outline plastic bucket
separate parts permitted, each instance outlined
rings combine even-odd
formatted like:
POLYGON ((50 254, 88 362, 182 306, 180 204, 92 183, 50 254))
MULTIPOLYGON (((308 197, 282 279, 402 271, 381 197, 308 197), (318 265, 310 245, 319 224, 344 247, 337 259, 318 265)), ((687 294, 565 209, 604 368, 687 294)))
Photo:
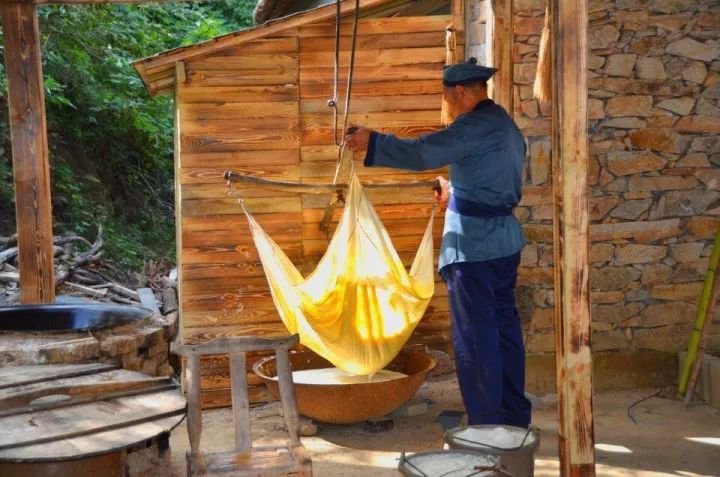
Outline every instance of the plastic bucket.
POLYGON ((502 425, 478 425, 452 429, 446 433, 445 440, 451 449, 460 449, 486 456, 498 457, 503 468, 516 477, 534 477, 534 455, 540 444, 539 429, 532 427, 528 429, 502 425))
POLYGON ((474 452, 459 450, 442 450, 438 451, 421 452, 406 456, 403 452, 398 467, 399 472, 406 477, 465 477, 469 475, 476 477, 506 477, 511 474, 498 472, 492 469, 500 467, 500 459, 496 456, 482 455, 474 452))

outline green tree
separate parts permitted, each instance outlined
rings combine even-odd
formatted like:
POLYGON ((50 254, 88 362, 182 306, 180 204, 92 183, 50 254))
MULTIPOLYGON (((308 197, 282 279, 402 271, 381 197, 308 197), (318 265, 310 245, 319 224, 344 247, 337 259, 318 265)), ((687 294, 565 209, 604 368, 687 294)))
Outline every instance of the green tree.
MULTIPOLYGON (((92 239, 99 223, 107 230, 106 252, 110 257, 131 268, 139 267, 145 259, 174 255, 173 133, 172 99, 166 96, 151 98, 131 65, 132 61, 174 47, 187 45, 249 26, 254 2, 250 0, 220 0, 210 3, 189 3, 122 5, 72 5, 44 6, 39 9, 53 189, 53 210, 56 232, 71 230, 92 239)), ((0 221, 0 235, 14 232, 14 214, 7 105, 4 96, 0 101, 0 221)), ((0 93, 7 90, 4 61, 0 67, 0 93)))

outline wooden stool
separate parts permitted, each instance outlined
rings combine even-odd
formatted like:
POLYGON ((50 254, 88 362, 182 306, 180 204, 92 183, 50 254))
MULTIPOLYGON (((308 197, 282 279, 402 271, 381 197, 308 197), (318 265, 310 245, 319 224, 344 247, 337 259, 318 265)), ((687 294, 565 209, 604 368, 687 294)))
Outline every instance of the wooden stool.
POLYGON ((216 339, 207 343, 195 345, 172 344, 172 352, 187 358, 186 368, 187 398, 187 425, 190 444, 190 450, 187 455, 188 476, 265 477, 288 475, 300 477, 312 477, 312 462, 299 438, 299 417, 288 353, 290 348, 298 344, 299 340, 297 334, 287 338, 267 339, 256 337, 244 337, 216 339), (246 352, 275 351, 283 414, 289 435, 289 445, 252 447, 246 364, 246 352), (200 398, 200 356, 229 354, 233 418, 235 433, 235 446, 234 450, 202 453, 199 448, 202 426, 200 398))

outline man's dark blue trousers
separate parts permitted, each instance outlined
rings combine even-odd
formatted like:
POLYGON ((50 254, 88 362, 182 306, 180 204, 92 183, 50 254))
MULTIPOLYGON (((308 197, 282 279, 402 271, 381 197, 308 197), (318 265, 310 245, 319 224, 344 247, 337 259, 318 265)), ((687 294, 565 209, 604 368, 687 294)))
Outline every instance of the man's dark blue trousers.
POLYGON ((520 257, 520 253, 511 256, 480 262, 464 262, 449 264, 440 271, 447 282, 452 322, 453 341, 459 385, 470 425, 487 424, 503 424, 528 428, 531 418, 531 405, 524 395, 525 379, 525 354, 519 317, 515 304, 514 291, 520 257))

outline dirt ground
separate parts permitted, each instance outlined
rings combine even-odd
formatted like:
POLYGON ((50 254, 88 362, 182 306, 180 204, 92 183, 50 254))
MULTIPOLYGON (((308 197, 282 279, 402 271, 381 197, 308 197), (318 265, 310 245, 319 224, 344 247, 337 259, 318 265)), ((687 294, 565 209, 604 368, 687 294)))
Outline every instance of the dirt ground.
MULTIPOLYGON (((699 403, 687 408, 673 398, 670 389, 628 408, 634 403, 659 391, 655 389, 640 389, 632 391, 602 393, 594 396, 597 475, 604 477, 707 476, 720 477, 720 410, 699 403)), ((424 383, 415 398, 433 400, 426 414, 409 418, 396 418, 393 430, 372 434, 363 424, 347 426, 318 424, 317 436, 303 438, 303 443, 312 454, 314 475, 321 477, 372 477, 399 476, 397 469, 399 453, 442 449, 444 430, 435 418, 444 410, 461 410, 462 406, 456 381, 450 376, 424 383)), ((552 396, 543 396, 534 403, 533 422, 541 431, 541 445, 536 457, 536 477, 558 477, 556 404, 552 396)), ((201 445, 205 450, 230 449, 233 443, 232 416, 228 409, 206 411, 203 416, 204 426, 201 445)), ((279 416, 257 417, 268 412, 268 406, 257 411, 252 435, 257 444, 277 442, 285 436, 279 416)), ((171 435, 173 473, 179 477, 185 476, 184 456, 189 445, 184 421, 171 435)))

